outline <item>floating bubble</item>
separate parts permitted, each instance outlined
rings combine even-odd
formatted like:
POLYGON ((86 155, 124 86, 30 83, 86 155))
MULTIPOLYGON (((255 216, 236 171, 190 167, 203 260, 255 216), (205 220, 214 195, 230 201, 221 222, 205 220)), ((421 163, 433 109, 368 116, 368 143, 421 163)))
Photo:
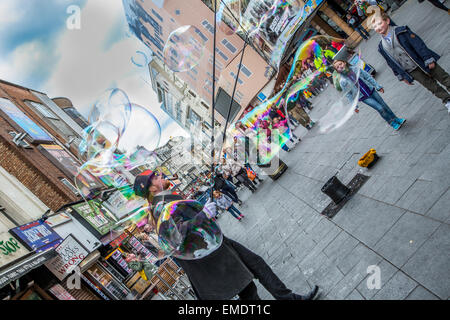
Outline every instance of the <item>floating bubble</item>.
POLYGON ((197 201, 191 200, 180 200, 171 202, 165 205, 162 209, 158 220, 157 231, 161 248, 165 251, 180 259, 189 260, 200 259, 208 255, 212 252, 219 248, 223 240, 222 232, 216 223, 208 218, 202 213, 203 205, 197 201))
POLYGON ((90 160, 98 157, 101 152, 106 151, 113 152, 118 145, 120 137, 120 130, 115 126, 111 123, 107 121, 98 121, 84 129, 82 135, 82 140, 79 146, 80 155, 86 159, 90 160))
POLYGON ((154 154, 151 151, 155 150, 159 145, 161 137, 161 127, 155 116, 147 109, 139 105, 132 103, 130 109, 130 115, 127 127, 120 139, 118 146, 120 153, 126 156, 129 166, 140 163, 148 156, 151 162, 154 154))
POLYGON ((343 40, 324 36, 316 36, 302 43, 289 63, 292 63, 290 71, 281 89, 268 99, 243 116, 240 120, 239 128, 232 127, 230 135, 239 137, 244 135, 251 138, 257 147, 258 163, 268 163, 284 146, 291 137, 291 131, 289 127, 289 118, 288 107, 294 107, 296 103, 301 106, 310 95, 316 95, 322 93, 327 99, 325 106, 315 110, 313 117, 318 120, 319 129, 323 133, 330 132, 342 126, 353 114, 359 98, 359 77, 362 64, 359 52, 351 52, 344 45, 343 40), (340 49, 340 57, 345 60, 345 67, 339 74, 333 67, 333 62, 338 49, 340 49), (332 79, 336 79, 343 87, 336 88, 327 84, 332 79), (272 121, 280 110, 288 119, 279 118, 281 120, 272 121))
POLYGON ((103 121, 108 122, 113 125, 119 129, 119 133, 122 134, 127 126, 130 115, 131 108, 131 104, 128 97, 126 93, 120 89, 115 88, 106 91, 96 102, 93 107, 88 117, 88 121, 92 124, 103 121))
POLYGON ((238 31, 243 23, 242 12, 242 5, 240 0, 222 0, 218 10, 216 14, 216 18, 218 29, 225 33, 227 36, 232 35, 238 31))
POLYGON ((140 51, 136 51, 137 55, 138 53, 139 58, 137 57, 131 57, 131 62, 138 67, 147 67, 149 62, 147 56, 144 52, 140 51))
POLYGON ((165 64, 174 72, 182 72, 190 70, 196 67, 202 58, 206 41, 202 38, 202 34, 200 30, 194 26, 189 25, 185 25, 171 32, 166 43, 163 51, 165 64))

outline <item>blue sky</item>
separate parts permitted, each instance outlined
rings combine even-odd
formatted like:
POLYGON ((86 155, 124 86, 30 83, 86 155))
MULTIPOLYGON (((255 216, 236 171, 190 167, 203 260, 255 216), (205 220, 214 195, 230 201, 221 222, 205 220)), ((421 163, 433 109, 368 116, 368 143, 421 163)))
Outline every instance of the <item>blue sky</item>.
POLYGON ((162 141, 167 140, 170 135, 187 135, 179 126, 164 114, 149 83, 148 68, 140 68, 131 63, 131 58, 142 59, 135 51, 141 51, 148 55, 152 54, 147 47, 129 33, 121 0, 0 0, 0 74, 1 79, 47 93, 48 97, 64 96, 70 99, 82 114, 87 116, 93 103, 107 89, 117 86, 126 92, 131 101, 147 108, 158 118, 163 129, 162 141), (66 9, 71 5, 78 5, 81 10, 81 28, 77 30, 69 30, 65 24, 70 15, 66 9))

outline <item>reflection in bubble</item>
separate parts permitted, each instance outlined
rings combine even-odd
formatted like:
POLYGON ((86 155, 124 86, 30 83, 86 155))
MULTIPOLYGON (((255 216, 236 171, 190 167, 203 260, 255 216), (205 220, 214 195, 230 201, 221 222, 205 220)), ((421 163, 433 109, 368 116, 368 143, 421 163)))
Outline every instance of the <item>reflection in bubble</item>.
POLYGON ((197 66, 202 58, 205 46, 205 41, 200 30, 194 26, 186 25, 175 29, 169 36, 163 51, 165 64, 174 72, 182 72, 190 70, 197 66))
POLYGON ((220 229, 216 223, 210 219, 202 212, 203 206, 201 203, 191 200, 172 201, 161 208, 161 213, 158 220, 157 229, 160 244, 164 251, 178 258, 186 260, 191 260, 203 258, 221 246, 223 237, 220 229))

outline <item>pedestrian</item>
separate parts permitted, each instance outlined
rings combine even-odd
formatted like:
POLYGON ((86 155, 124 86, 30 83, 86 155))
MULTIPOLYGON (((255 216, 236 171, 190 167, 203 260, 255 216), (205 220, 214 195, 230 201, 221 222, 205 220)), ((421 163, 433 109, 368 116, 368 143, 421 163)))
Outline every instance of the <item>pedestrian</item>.
POLYGON ((386 122, 396 130, 399 130, 406 120, 397 117, 377 92, 385 93, 382 86, 378 84, 372 76, 362 69, 360 71, 360 75, 359 79, 356 79, 356 75, 349 68, 348 62, 349 54, 347 50, 342 50, 335 56, 333 65, 334 69, 333 78, 336 89, 345 93, 349 101, 353 101, 358 93, 358 90, 355 82, 359 83, 359 101, 363 102, 379 112, 379 113, 386 122))
MULTIPOLYGON (((289 129, 286 124, 286 120, 282 120, 281 121, 279 117, 273 119, 272 129, 275 131, 278 131, 279 139, 279 144, 284 151, 289 152, 292 150, 287 146, 287 141, 284 140, 286 139, 289 134, 289 129)), ((289 136, 289 141, 293 142, 291 143, 297 143, 290 137, 289 136)))
POLYGON ((214 180, 214 189, 222 192, 229 196, 235 202, 240 204, 238 205, 242 205, 242 202, 235 191, 232 187, 228 185, 223 177, 221 173, 216 173, 213 180, 214 180))
POLYGON ((389 26, 390 18, 385 12, 379 16, 373 17, 373 24, 375 31, 381 35, 381 40, 378 46, 378 50, 399 80, 404 82, 409 85, 413 85, 415 80, 421 84, 441 100, 450 113, 450 76, 437 62, 440 57, 437 53, 428 48, 424 41, 407 26, 389 26))
POLYGON ((370 35, 361 24, 361 21, 354 16, 350 13, 347 13, 346 17, 347 19, 348 24, 359 33, 364 40, 368 40, 370 36, 370 35))
MULTIPOLYGON (((450 9, 447 8, 441 1, 437 0, 428 0, 430 3, 436 7, 445 11, 449 14, 450 14, 450 9)), ((419 4, 420 3, 424 2, 424 0, 418 0, 419 4)))
POLYGON ((308 130, 310 130, 315 123, 309 116, 303 108, 298 100, 296 101, 289 101, 287 105, 287 108, 290 115, 291 116, 295 119, 304 127, 308 130))
MULTIPOLYGON (((263 258, 256 254, 237 242, 223 235, 223 240, 219 248, 202 258, 193 260, 186 260, 173 256, 174 261, 178 263, 187 275, 198 298, 202 300, 228 300, 238 295, 241 300, 259 300, 257 288, 252 279, 257 279, 272 295, 276 300, 313 300, 318 294, 318 285, 314 287, 309 293, 303 296, 292 292, 277 276, 263 258)), ((182 200, 181 196, 171 194, 167 189, 169 185, 162 177, 148 169, 136 177, 133 188, 136 195, 145 199, 151 204, 153 208, 157 207, 161 208, 170 201, 182 200)), ((199 219, 204 219, 215 216, 216 205, 213 201, 205 205, 202 211, 197 214, 199 219)), ((161 210, 152 210, 150 219, 152 224, 156 226, 161 210)))
POLYGON ((248 177, 247 172, 238 162, 233 160, 234 159, 227 159, 226 164, 223 168, 224 172, 225 172, 230 176, 234 177, 243 185, 247 188, 253 193, 256 192, 256 187, 253 183, 248 177))
POLYGON ((216 189, 213 193, 214 198, 216 203, 218 207, 229 212, 239 221, 241 221, 244 216, 237 208, 233 206, 233 202, 231 198, 230 198, 224 194, 217 190, 216 189))

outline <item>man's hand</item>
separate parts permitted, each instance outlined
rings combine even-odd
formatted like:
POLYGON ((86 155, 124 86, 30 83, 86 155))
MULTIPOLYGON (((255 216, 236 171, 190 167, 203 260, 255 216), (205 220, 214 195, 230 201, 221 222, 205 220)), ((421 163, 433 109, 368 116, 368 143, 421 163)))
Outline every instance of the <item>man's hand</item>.
POLYGON ((435 62, 433 62, 428 65, 428 66, 430 70, 434 69, 436 65, 435 62))
POLYGON ((405 79, 402 81, 409 85, 413 85, 414 84, 409 82, 405 79))
POLYGON ((384 89, 382 88, 378 90, 376 90, 382 93, 384 93, 384 89))

